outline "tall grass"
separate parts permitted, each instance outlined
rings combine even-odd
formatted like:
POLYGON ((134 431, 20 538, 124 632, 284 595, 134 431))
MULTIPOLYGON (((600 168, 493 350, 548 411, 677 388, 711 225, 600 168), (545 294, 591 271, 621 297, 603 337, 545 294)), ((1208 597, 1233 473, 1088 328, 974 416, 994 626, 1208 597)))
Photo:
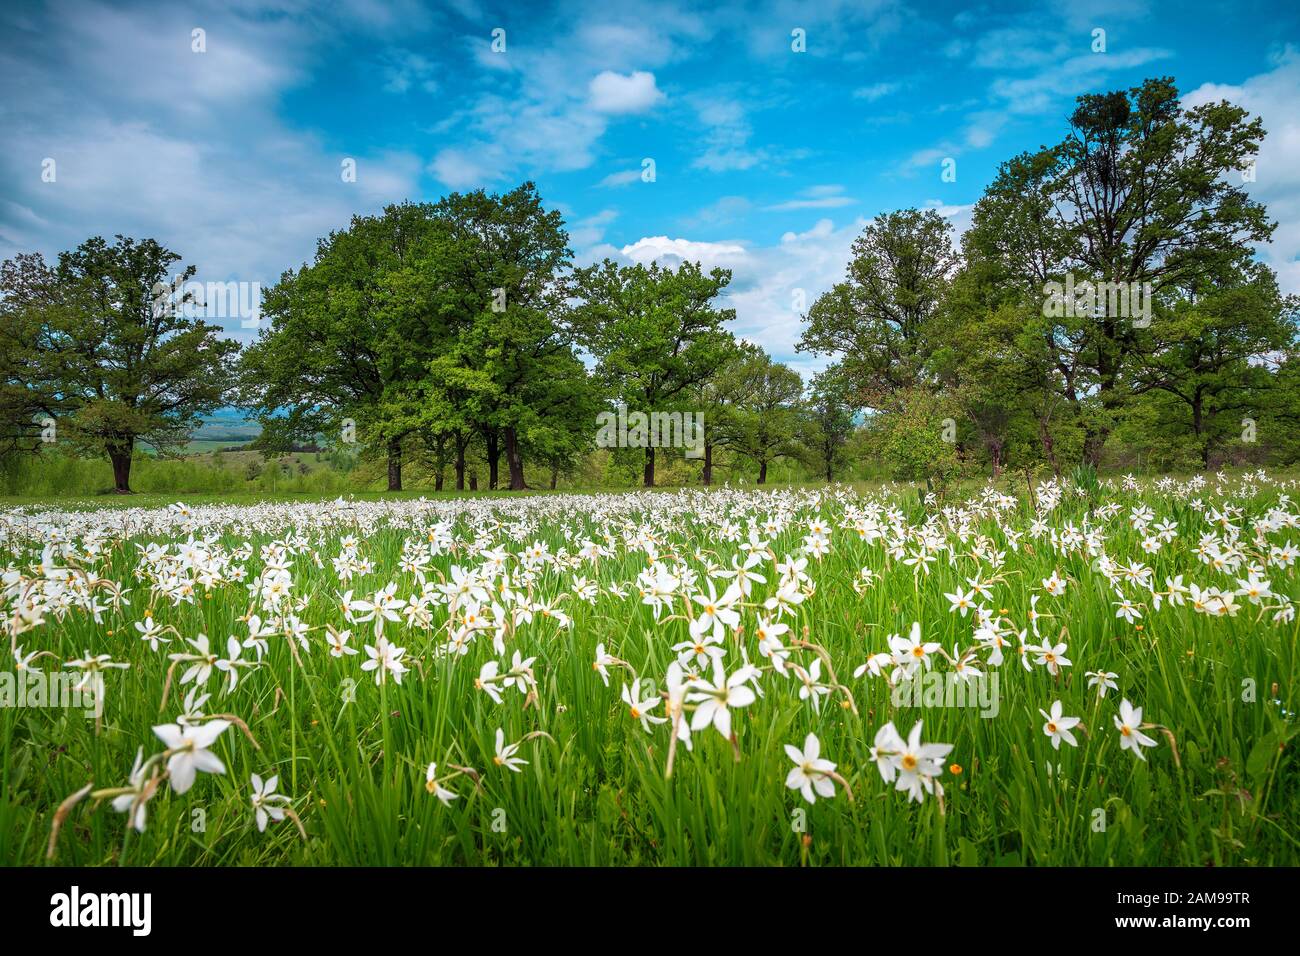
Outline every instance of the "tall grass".
MULTIPOLYGON (((1300 790, 1295 783, 1297 625, 1272 626, 1250 607, 1233 618, 1213 618, 1186 608, 1148 609, 1139 629, 1113 614, 1114 593, 1083 556, 1058 557, 1044 542, 1025 540, 1009 557, 992 603, 1016 622, 1027 619, 1031 589, 1057 569, 1072 581, 1063 597, 1039 601, 1044 635, 1067 640, 1074 665, 1055 678, 1043 668, 1022 669, 1013 651, 1001 669, 999 712, 989 720, 966 708, 896 706, 881 680, 850 679, 853 669, 914 621, 946 649, 970 645, 971 621, 951 612, 944 596, 980 570, 967 556, 922 576, 846 531, 835 531, 833 552, 808 567, 818 588, 792 619, 790 639, 804 635, 825 648, 855 696, 856 714, 840 695, 827 696, 818 711, 798 697, 799 680, 764 676, 765 696, 735 715, 736 746, 706 728, 666 779, 667 730, 647 735, 618 698, 633 675, 615 667, 607 688, 591 666, 598 643, 644 676, 659 679, 687 629, 684 621, 658 618, 636 599, 602 593, 593 606, 569 597, 570 629, 539 618, 512 637, 507 650, 537 657, 538 699, 531 704, 512 690, 498 706, 473 684, 483 662, 498 657, 483 637, 460 659, 433 655, 444 638, 391 623, 387 632, 417 661, 403 683, 377 687, 357 657, 329 657, 318 629, 299 664, 286 639, 272 638, 265 665, 248 673, 229 697, 213 691, 208 713, 236 712, 249 722, 257 747, 232 728, 214 748, 229 769, 225 776, 202 775, 189 794, 162 793, 149 804, 147 832, 127 835, 123 816, 82 803, 66 823, 56 861, 69 864, 913 864, 1239 865, 1300 863, 1300 790), (882 781, 868 753, 875 731, 890 719, 905 733, 920 718, 926 740, 952 743, 944 802, 910 803, 882 781), (783 784, 791 764, 783 749, 811 732, 854 790, 809 806, 783 784), (259 834, 252 824, 248 780, 276 772, 308 829, 305 843, 287 822, 259 834), (1169 730, 1143 762, 1121 750, 1112 718, 1121 695, 1169 730), (1077 747, 1050 748, 1039 712, 1056 700, 1086 723, 1077 747), (446 807, 424 789, 428 762, 476 769, 451 783, 459 798, 446 807), (511 742, 540 730, 519 752, 529 763, 518 775, 493 764, 493 735, 499 726, 511 742), (1102 699, 1083 678, 1086 670, 1118 671, 1120 691, 1102 699), (849 585, 864 565, 881 575, 864 594, 849 585)), ((89 649, 133 664, 113 676, 103 729, 74 712, 0 709, 5 778, 0 800, 0 862, 41 863, 55 806, 90 780, 101 788, 123 783, 137 749, 161 750, 150 726, 174 717, 184 690, 173 684, 168 706, 160 711, 166 664, 132 629, 151 600, 137 581, 132 604, 98 624, 76 612, 23 639, 67 659, 89 649)), ((308 599, 298 614, 313 627, 343 626, 336 595, 347 587, 367 596, 392 579, 403 597, 419 589, 397 566, 406 532, 387 528, 366 535, 361 550, 377 569, 361 581, 340 584, 329 565, 346 528, 313 540, 325 567, 300 554, 294 561, 294 592, 308 599)), ((187 636, 245 636, 249 596, 241 583, 201 593, 192 605, 152 601, 157 618, 187 636)), ((1178 517, 1181 537, 1147 560, 1159 582, 1176 573, 1203 582, 1209 574, 1193 554, 1198 536, 1211 528, 1197 512, 1151 496, 1158 518, 1178 517)), ((710 525, 686 520, 661 542, 661 553, 710 549, 724 567, 738 551, 710 525)), ((646 556, 622 550, 581 573, 605 584, 634 580, 646 556)), ((529 532, 555 550, 607 530, 589 520, 568 531, 551 522, 529 532)), ((138 557, 134 541, 111 551, 99 573, 129 583, 138 557)), ((1120 520, 1109 525, 1108 552, 1118 557, 1140 557, 1140 536, 1120 520)), ((742 644, 754 661, 756 608, 745 610, 743 632, 728 642, 728 666, 737 665, 742 644)), ((778 557, 797 551, 806 528, 797 522, 770 542, 778 557)), ((537 585, 544 596, 565 592, 572 578, 551 568, 537 585)), ((1085 502, 1063 504, 1052 524, 1085 521, 1085 502)), ((767 563, 753 604, 772 593, 776 570, 767 563)), ((1275 590, 1295 592, 1295 570, 1272 574, 1275 590)), ((429 572, 435 579, 466 559, 441 556, 429 572)), ((1007 548, 997 523, 983 520, 975 529, 1007 548)), ((358 624, 353 644, 373 643, 370 625, 358 624)), ((923 518, 919 501, 899 499, 913 521, 923 518)), ((1262 515, 1267 502, 1255 500, 1246 518, 1262 515)), ((1023 509, 1009 521, 1022 528, 1030 518, 1023 509)), ((632 522, 654 521, 654 513, 630 513, 632 522)), ((837 526, 837 508, 821 514, 837 526)))

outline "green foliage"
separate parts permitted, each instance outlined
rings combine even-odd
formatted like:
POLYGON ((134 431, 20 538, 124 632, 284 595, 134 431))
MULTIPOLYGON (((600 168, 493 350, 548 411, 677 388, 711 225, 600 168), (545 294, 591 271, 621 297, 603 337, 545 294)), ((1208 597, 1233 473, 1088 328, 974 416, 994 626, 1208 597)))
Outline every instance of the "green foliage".
MULTIPOLYGON (((571 316, 580 342, 597 360, 596 375, 603 386, 630 410, 644 412, 702 411, 709 427, 709 409, 691 408, 691 399, 702 399, 701 391, 732 356, 736 345, 723 324, 735 318, 734 310, 715 308, 714 301, 730 282, 730 271, 716 268, 706 275, 698 263, 683 262, 674 270, 656 264, 621 266, 609 260, 575 271, 575 290, 582 300, 571 316)), ((643 481, 648 486, 654 485, 656 449, 646 448, 643 481)))
POLYGON ((878 409, 895 408, 895 393, 915 388, 928 379, 926 368, 933 346, 934 320, 946 293, 958 257, 951 243, 952 226, 934 210, 909 209, 877 216, 854 243, 845 281, 813 302, 798 350, 837 356, 854 404, 878 409))
POLYGON ((955 439, 959 410, 951 400, 917 388, 909 392, 896 404, 897 410, 874 416, 869 423, 878 452, 895 479, 924 481, 929 489, 942 492, 961 474, 962 468, 955 439))
MULTIPOLYGON (((240 347, 222 336, 220 327, 189 316, 194 296, 181 287, 196 274, 194 265, 169 275, 181 257, 151 239, 139 242, 119 235, 112 246, 97 236, 62 254, 51 269, 38 257, 23 257, 0 270, 0 292, 5 304, 0 318, 10 339, 26 328, 37 334, 24 355, 25 373, 34 382, 27 403, 54 415, 59 439, 90 455, 107 455, 113 464, 116 491, 129 492, 130 467, 138 440, 165 450, 183 447, 204 416, 225 404, 233 385, 231 361, 240 347)), ((8 416, 26 414, 11 390, 0 398, 8 416)), ((9 426, 21 433, 21 416, 9 426)))

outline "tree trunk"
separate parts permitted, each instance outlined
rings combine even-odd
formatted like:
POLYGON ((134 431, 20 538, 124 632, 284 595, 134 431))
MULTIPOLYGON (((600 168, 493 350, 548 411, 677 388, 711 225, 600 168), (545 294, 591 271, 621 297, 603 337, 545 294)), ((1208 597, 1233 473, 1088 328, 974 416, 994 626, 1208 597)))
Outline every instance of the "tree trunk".
POLYGON ((1192 403, 1193 428, 1198 442, 1201 446, 1202 469, 1208 471, 1210 466, 1210 443, 1208 437, 1204 435, 1203 401, 1198 390, 1192 403))
POLYGON ((445 468, 448 462, 448 440, 445 434, 439 434, 435 442, 435 453, 434 457, 435 469, 435 492, 441 492, 444 487, 445 468))
POLYGON ((1090 465, 1094 468, 1099 469, 1101 464, 1102 452, 1106 437, 1101 428, 1088 428, 1085 432, 1085 439, 1083 449, 1083 457, 1084 463, 1090 465))
POLYGON ((471 469, 469 475, 469 491, 478 491, 478 481, 476 469, 471 469))
POLYGON ((1051 435, 1047 421, 1040 416, 1039 423, 1040 440, 1044 453, 1052 467, 1054 476, 1059 480, 1061 476, 1061 471, 1059 463, 1054 451, 1054 439, 1051 435))
POLYGON ((704 458, 702 479, 705 486, 712 485, 713 473, 713 445, 710 443, 705 443, 704 448, 704 458))
MULTIPOLYGON (((1100 470, 1105 443, 1121 406, 1121 399, 1117 391, 1118 381, 1118 371, 1115 364, 1103 355, 1098 364, 1099 380, 1098 394, 1102 408, 1101 420, 1094 423, 1086 431, 1084 450, 1085 463, 1100 470)), ((1114 335, 1110 325, 1104 326, 1108 337, 1114 335)))
POLYGON ((554 491, 557 487, 559 468, 558 464, 552 465, 549 484, 550 490, 554 491))
POLYGON ((456 490, 464 492, 465 488, 466 468, 466 450, 468 442, 458 438, 456 443, 455 462, 454 462, 456 481, 456 490))
POLYGON ((525 490, 527 486, 525 481, 522 460, 519 450, 517 431, 511 426, 505 430, 506 455, 510 482, 509 489, 513 491, 525 490))
POLYGON ((758 479, 758 484, 764 484, 766 481, 768 464, 766 459, 763 459, 760 463, 760 467, 758 479))
POLYGON ((132 494, 129 485, 129 478, 132 460, 131 451, 111 450, 109 455, 114 475, 115 491, 119 494, 132 494))
POLYGON ((655 450, 652 446, 645 449, 645 460, 643 480, 644 487, 651 488, 655 486, 655 450))
POLYGON ((489 490, 496 490, 498 486, 499 463, 500 453, 499 436, 497 430, 493 429, 485 433, 485 440, 486 456, 489 470, 488 481, 489 490))
POLYGON ((402 491, 402 453, 400 439, 391 439, 387 445, 388 481, 388 491, 402 491))

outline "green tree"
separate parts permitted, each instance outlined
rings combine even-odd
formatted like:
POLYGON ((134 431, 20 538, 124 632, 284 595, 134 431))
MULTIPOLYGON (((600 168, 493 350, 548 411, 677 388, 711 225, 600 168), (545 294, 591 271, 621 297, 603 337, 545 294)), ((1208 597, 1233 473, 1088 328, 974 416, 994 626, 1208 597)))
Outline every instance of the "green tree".
POLYGON ((168 274, 182 258, 151 239, 138 241, 118 235, 112 245, 99 236, 87 240, 71 251, 62 252, 51 274, 44 274, 44 265, 29 259, 24 269, 37 278, 45 302, 34 312, 25 312, 27 322, 36 321, 36 348, 25 353, 33 361, 35 395, 48 388, 57 398, 59 436, 84 453, 108 456, 112 465, 116 492, 129 494, 132 457, 138 441, 168 452, 181 446, 204 415, 226 404, 233 384, 232 363, 239 345, 221 336, 221 328, 193 317, 193 296, 181 287, 196 274, 192 265, 172 277, 168 274))
POLYGON ((1132 389, 1138 395, 1160 390, 1181 406, 1184 414, 1169 420, 1167 432, 1186 434, 1189 425, 1202 467, 1209 468, 1214 451, 1242 430, 1241 421, 1258 419, 1272 402, 1269 393, 1277 385, 1272 366, 1295 347, 1297 302, 1281 296, 1272 269, 1253 261, 1243 266, 1235 280, 1187 289, 1154 320, 1149 334, 1150 342, 1137 354, 1132 389))
POLYGON ((503 195, 490 195, 481 190, 445 197, 434 208, 449 237, 441 267, 449 288, 444 313, 452 332, 437 356, 427 363, 428 389, 482 434, 487 452, 490 487, 496 487, 498 455, 505 453, 511 490, 525 489, 523 461, 526 434, 537 445, 549 443, 548 429, 565 430, 563 415, 553 425, 542 409, 555 407, 544 397, 551 392, 555 375, 569 376, 574 358, 572 335, 558 319, 565 314, 569 290, 566 273, 572 256, 560 213, 545 210, 534 185, 528 182, 503 195))
MULTIPOLYGON (((1006 162, 976 210, 975 228, 984 234, 988 253, 998 256, 1018 287, 1046 295, 1048 282, 1090 283, 1096 289, 1141 293, 1146 282, 1156 304, 1178 288, 1198 287, 1228 275, 1252 256, 1251 244, 1267 240, 1273 229, 1262 205, 1250 199, 1240 184, 1240 172, 1251 162, 1265 133, 1259 120, 1225 101, 1184 108, 1172 79, 1162 77, 1128 90, 1081 96, 1070 119, 1068 136, 1059 144, 1006 162)), ((1088 464, 1099 465, 1106 439, 1127 401, 1131 358, 1144 347, 1143 325, 1121 301, 1108 296, 1103 304, 1062 317, 1048 332, 1048 341, 1058 350, 1061 394, 1075 405, 1086 432, 1083 454, 1088 464)))
MULTIPOLYGON (((572 314, 581 344, 597 359, 596 374, 601 383, 632 410, 646 413, 684 411, 683 403, 694 397, 692 390, 709 380, 732 353, 732 336, 723 326, 735 317, 734 310, 717 308, 713 303, 730 281, 730 271, 716 268, 706 274, 698 263, 684 262, 674 270, 656 264, 621 266, 609 260, 575 271, 576 291, 581 301, 572 314)), ((645 487, 654 487, 656 448, 646 447, 643 480, 645 487)))
POLYGON ((894 394, 917 387, 926 381, 926 365, 932 346, 933 322, 958 261, 952 242, 952 226, 934 210, 909 209, 877 216, 853 244, 846 280, 819 297, 810 309, 798 350, 837 358, 856 405, 879 409, 892 407, 894 394))
POLYGON ((703 422, 701 482, 706 486, 713 485, 715 458, 719 451, 731 448, 740 437, 739 422, 740 407, 747 399, 752 382, 744 373, 750 362, 761 351, 757 345, 734 338, 727 344, 727 353, 714 374, 688 389, 691 403, 702 417, 703 422))
POLYGON ((402 442, 423 424, 420 386, 432 351, 446 340, 444 276, 438 267, 444 243, 429 206, 406 203, 387 207, 381 216, 355 216, 347 230, 336 231, 320 242, 313 263, 288 271, 267 294, 263 313, 272 323, 244 353, 241 369, 242 402, 256 410, 263 428, 258 447, 281 450, 324 433, 348 441, 356 434, 387 457, 389 490, 402 489, 402 442))
POLYGON ((943 492, 951 481, 960 474, 962 466, 955 438, 956 418, 961 412, 952 398, 918 387, 899 397, 893 410, 876 414, 869 425, 875 447, 894 478, 904 480, 924 480, 931 491, 943 492))
POLYGON ((838 367, 833 366, 813 377, 805 404, 800 442, 806 450, 808 463, 829 482, 834 481, 836 473, 846 467, 848 443, 855 429, 855 410, 848 396, 849 389, 838 367))
POLYGON ((67 323, 62 314, 69 306, 70 298, 61 287, 53 270, 40 255, 31 252, 0 263, 0 453, 39 450, 45 437, 53 437, 47 425, 67 410, 67 404, 60 392, 54 341, 58 329, 67 323))
POLYGON ((799 450, 796 441, 802 414, 803 381, 798 372, 771 359, 765 352, 759 350, 744 360, 738 372, 741 381, 739 398, 734 409, 733 437, 730 442, 731 449, 758 465, 757 484, 766 483, 769 464, 782 458, 797 457, 799 450))

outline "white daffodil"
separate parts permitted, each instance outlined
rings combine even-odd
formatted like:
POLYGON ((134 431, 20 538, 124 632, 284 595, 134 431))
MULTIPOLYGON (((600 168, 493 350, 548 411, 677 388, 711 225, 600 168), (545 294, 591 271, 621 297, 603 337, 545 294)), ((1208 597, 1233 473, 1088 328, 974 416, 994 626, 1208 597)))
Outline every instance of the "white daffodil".
POLYGON ((836 769, 836 764, 820 757, 820 742, 816 735, 810 732, 805 739, 802 750, 792 745, 784 745, 785 752, 795 765, 787 775, 785 783, 788 789, 799 789, 805 801, 811 804, 815 803, 817 795, 831 799, 835 794, 834 780, 829 775, 836 769))
POLYGON ((154 726, 153 731, 166 746, 169 754, 167 764, 172 790, 178 794, 183 794, 192 786, 198 772, 225 774, 225 763, 208 749, 231 724, 227 719, 214 719, 197 725, 164 724, 154 726))
POLYGON ((1142 708, 1133 708, 1127 699, 1122 699, 1120 706, 1120 713, 1113 719, 1120 734, 1121 750, 1131 750, 1138 759, 1146 760, 1142 751, 1142 747, 1155 747, 1158 742, 1142 732, 1142 708))
POLYGON ((251 801, 258 830, 264 832, 269 821, 281 821, 285 816, 285 808, 291 802, 288 796, 276 793, 278 782, 278 775, 273 775, 264 781, 258 773, 253 773, 250 780, 252 788, 251 801))
POLYGON ((516 756, 520 742, 505 744, 504 729, 498 727, 495 738, 495 754, 492 761, 498 766, 502 766, 509 770, 517 773, 521 772, 521 766, 529 762, 516 756))
POLYGON ((749 668, 743 666, 727 677, 719 661, 714 659, 712 683, 701 679, 695 682, 695 691, 688 696, 689 701, 699 703, 691 719, 691 730, 697 731, 711 725, 725 738, 730 739, 732 732, 731 707, 743 708, 753 703, 757 696, 747 684, 751 677, 749 668))
POLYGON ((1057 700, 1051 705, 1050 712, 1039 710, 1046 722, 1043 726, 1043 731, 1050 739, 1054 749, 1059 749, 1062 739, 1071 746, 1077 747, 1077 741, 1071 731, 1080 723, 1080 718, 1075 717, 1063 716, 1063 706, 1061 701, 1057 700))
POLYGON ((437 779, 437 763, 430 762, 426 771, 426 790, 442 802, 444 806, 449 805, 451 800, 458 798, 458 794, 442 786, 437 779))
POLYGON ((657 707, 661 699, 654 695, 638 701, 628 685, 624 685, 621 691, 621 697, 624 703, 628 707, 629 713, 633 720, 638 720, 648 734, 651 730, 651 724, 661 724, 667 722, 668 718, 650 715, 650 711, 657 707))

